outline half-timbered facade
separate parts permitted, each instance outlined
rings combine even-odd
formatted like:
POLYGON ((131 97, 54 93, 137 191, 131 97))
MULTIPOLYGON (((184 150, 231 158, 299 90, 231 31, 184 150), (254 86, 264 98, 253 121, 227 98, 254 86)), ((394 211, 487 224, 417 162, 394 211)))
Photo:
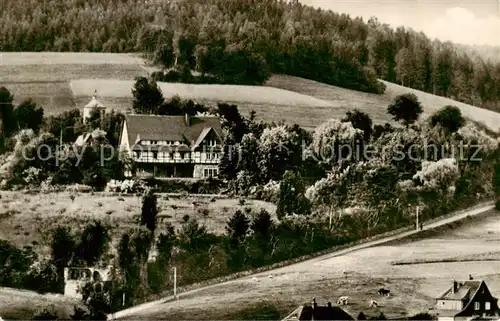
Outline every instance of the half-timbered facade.
POLYGON ((205 178, 218 176, 218 167, 222 150, 222 130, 219 118, 212 116, 175 116, 141 115, 131 114, 126 116, 122 129, 120 140, 120 149, 129 153, 134 160, 135 166, 135 174, 139 176, 170 177, 182 177, 205 178))

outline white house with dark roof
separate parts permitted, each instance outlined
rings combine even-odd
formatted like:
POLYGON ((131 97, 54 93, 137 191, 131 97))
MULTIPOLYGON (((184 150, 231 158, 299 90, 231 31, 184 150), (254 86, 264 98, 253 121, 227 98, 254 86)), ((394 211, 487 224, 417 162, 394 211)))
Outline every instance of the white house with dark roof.
POLYGON ((480 318, 482 320, 498 320, 500 315, 500 311, 498 307, 497 299, 493 297, 484 281, 474 280, 462 281, 464 282, 453 281, 452 285, 440 296, 436 300, 436 310, 439 321, 466 321, 480 318))
POLYGON ((204 178, 218 176, 218 167, 222 150, 222 129, 220 119, 214 116, 169 116, 128 114, 125 118, 122 129, 119 145, 121 150, 127 152, 133 158, 135 165, 135 174, 139 176, 168 177, 181 177, 204 178))

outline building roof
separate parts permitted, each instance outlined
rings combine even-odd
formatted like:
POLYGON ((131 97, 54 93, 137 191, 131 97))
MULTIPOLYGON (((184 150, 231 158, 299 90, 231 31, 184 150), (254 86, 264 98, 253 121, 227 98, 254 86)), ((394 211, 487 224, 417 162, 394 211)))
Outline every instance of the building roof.
POLYGON ((91 136, 91 133, 85 133, 87 134, 82 134, 78 136, 75 142, 75 145, 80 146, 82 146, 86 144, 91 136))
MULTIPOLYGON (((482 290, 488 292, 491 297, 491 294, 484 281, 479 280, 469 281, 456 282, 457 287, 456 291, 452 291, 453 285, 446 291, 440 296, 435 299, 440 300, 459 300, 464 302, 463 309, 457 310, 452 310, 438 309, 439 316, 445 317, 449 317, 470 316, 472 309, 472 304, 481 288, 482 290)), ((496 303, 497 302, 494 297, 494 303, 491 308, 491 311, 494 311, 495 315, 500 314, 500 311, 496 303)))
POLYGON ((142 140, 182 141, 186 143, 190 146, 197 142, 202 133, 208 133, 207 129, 213 129, 221 137, 222 129, 220 119, 214 116, 196 116, 190 117, 190 123, 188 127, 185 116, 172 116, 144 115, 130 114, 126 116, 126 120, 129 144, 132 146, 142 140))
POLYGON ((453 293, 453 285, 439 297, 436 299, 443 300, 461 300, 465 298, 469 295, 472 296, 477 290, 481 286, 482 281, 478 281, 474 280, 475 281, 467 281, 457 282, 458 289, 453 293))
POLYGON ((310 320, 353 320, 355 319, 342 309, 336 306, 316 306, 314 309, 313 306, 307 305, 303 305, 305 306, 300 306, 282 321, 286 321, 299 320, 297 321, 310 320))
POLYGON ((94 95, 91 100, 85 107, 86 108, 105 108, 105 106, 98 100, 97 99, 95 95, 94 95))

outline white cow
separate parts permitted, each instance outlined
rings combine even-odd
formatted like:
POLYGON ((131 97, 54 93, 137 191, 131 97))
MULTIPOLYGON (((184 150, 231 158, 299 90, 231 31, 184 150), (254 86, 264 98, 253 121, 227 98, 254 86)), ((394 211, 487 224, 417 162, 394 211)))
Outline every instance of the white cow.
POLYGON ((374 300, 371 300, 369 306, 370 307, 378 307, 378 302, 374 300))
POLYGON ((349 297, 347 296, 342 296, 337 300, 337 304, 346 305, 348 305, 348 301, 349 297))

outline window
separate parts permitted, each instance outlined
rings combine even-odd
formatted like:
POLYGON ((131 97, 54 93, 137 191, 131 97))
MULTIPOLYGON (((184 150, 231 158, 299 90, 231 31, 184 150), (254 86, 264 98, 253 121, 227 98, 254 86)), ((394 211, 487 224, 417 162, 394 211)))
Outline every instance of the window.
POLYGON ((479 302, 475 302, 474 304, 474 308, 475 310, 479 310, 480 308, 480 303, 479 302))
POLYGON ((158 158, 158 152, 153 152, 153 158, 156 159, 158 158))
POLYGON ((218 174, 218 170, 216 169, 204 169, 204 177, 216 177, 218 174))
POLYGON ((206 159, 209 160, 216 160, 217 158, 217 153, 207 153, 206 155, 206 159))
POLYGON ((485 302, 485 310, 490 310, 491 308, 491 306, 490 302, 486 301, 488 302, 485 302))

